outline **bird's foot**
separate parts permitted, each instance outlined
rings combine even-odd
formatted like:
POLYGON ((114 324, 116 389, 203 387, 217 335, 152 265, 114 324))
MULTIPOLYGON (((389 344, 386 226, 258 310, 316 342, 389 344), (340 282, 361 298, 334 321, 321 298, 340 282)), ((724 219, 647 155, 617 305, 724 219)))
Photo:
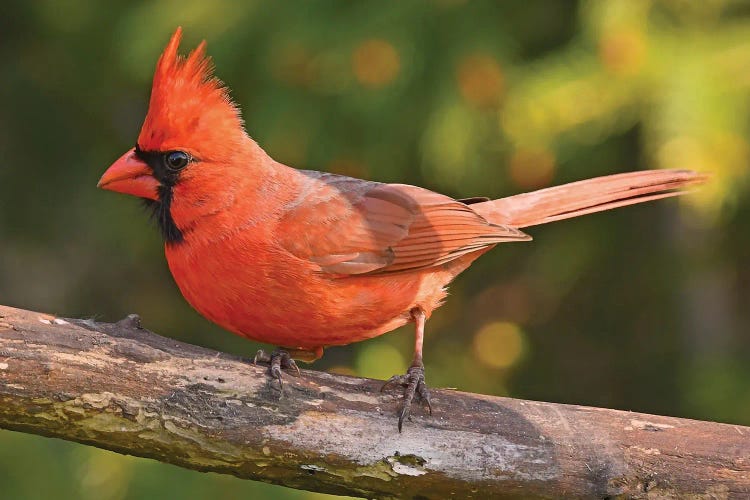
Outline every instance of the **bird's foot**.
POLYGON ((289 353, 283 350, 275 350, 269 354, 262 349, 257 351, 257 352, 253 359, 253 364, 264 363, 268 363, 271 376, 279 382, 279 390, 283 393, 282 369, 294 370, 296 372, 296 376, 300 376, 300 371, 296 363, 289 353))
POLYGON ((420 364, 418 365, 412 365, 407 371, 406 375, 395 375, 385 382, 381 388, 381 392, 388 386, 392 384, 398 384, 404 386, 403 405, 399 414, 398 428, 401 433, 404 420, 409 418, 412 401, 417 394, 421 401, 425 402, 428 408, 430 415, 432 414, 432 409, 429 391, 425 381, 424 366, 420 364))

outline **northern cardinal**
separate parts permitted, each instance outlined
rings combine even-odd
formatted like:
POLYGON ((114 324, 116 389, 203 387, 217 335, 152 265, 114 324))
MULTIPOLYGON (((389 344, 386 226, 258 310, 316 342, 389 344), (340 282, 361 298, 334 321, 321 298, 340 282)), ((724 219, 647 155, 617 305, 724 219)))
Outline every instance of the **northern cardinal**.
POLYGON ((158 61, 155 71, 149 109, 135 146, 118 159, 102 176, 98 187, 143 198, 151 204, 162 233, 169 268, 184 297, 202 315, 237 335, 282 347, 269 356, 261 352, 255 357, 270 363, 271 375, 281 383, 281 368, 296 368, 293 358, 313 361, 321 356, 326 346, 343 345, 377 336, 414 321, 416 337, 413 361, 406 375, 390 379, 406 386, 398 424, 399 432, 416 393, 429 405, 421 352, 425 322, 446 297, 446 286, 476 259, 499 243, 531 240, 521 228, 680 194, 677 189, 703 181, 705 176, 686 170, 643 171, 601 177, 495 200, 480 198, 458 200, 415 186, 374 182, 314 171, 294 169, 272 160, 245 132, 239 111, 221 82, 213 76, 204 41, 185 59, 177 54, 182 32, 178 27, 158 61))

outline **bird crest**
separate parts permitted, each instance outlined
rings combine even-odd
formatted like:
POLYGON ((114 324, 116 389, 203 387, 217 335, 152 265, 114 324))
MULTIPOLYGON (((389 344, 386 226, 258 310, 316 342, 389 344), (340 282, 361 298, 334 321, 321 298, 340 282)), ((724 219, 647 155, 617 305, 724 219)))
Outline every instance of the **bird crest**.
POLYGON ((239 110, 230 97, 228 90, 220 80, 213 75, 213 65, 210 57, 206 55, 206 42, 202 41, 187 57, 179 56, 178 50, 182 36, 182 30, 179 26, 172 36, 157 63, 154 76, 148 112, 138 138, 138 146, 145 151, 166 151, 174 149, 186 150, 200 159, 201 152, 210 151, 214 155, 222 155, 222 149, 231 149, 231 144, 245 135, 239 110))

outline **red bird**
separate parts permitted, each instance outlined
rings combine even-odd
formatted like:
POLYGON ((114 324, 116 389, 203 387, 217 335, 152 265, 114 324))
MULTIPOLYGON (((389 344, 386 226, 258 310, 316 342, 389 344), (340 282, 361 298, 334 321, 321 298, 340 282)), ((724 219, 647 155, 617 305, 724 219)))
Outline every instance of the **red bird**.
POLYGON ((425 322, 445 298, 447 285, 476 259, 499 243, 532 239, 519 229, 682 193, 674 190, 705 180, 703 175, 683 170, 646 171, 606 176, 496 200, 480 198, 458 200, 415 186, 374 182, 285 166, 269 157, 245 132, 239 111, 221 82, 213 76, 204 41, 185 59, 177 54, 182 32, 178 27, 157 63, 148 112, 136 143, 104 173, 98 185, 102 188, 143 198, 151 204, 162 233, 169 268, 184 297, 204 317, 241 336, 282 347, 269 356, 259 351, 257 358, 270 363, 272 376, 281 382, 281 368, 296 368, 293 358, 313 361, 321 356, 326 346, 343 345, 378 336, 413 321, 416 333, 414 359, 406 375, 390 379, 406 386, 399 422, 399 431, 416 393, 429 405, 429 394, 425 384, 422 351, 425 322))

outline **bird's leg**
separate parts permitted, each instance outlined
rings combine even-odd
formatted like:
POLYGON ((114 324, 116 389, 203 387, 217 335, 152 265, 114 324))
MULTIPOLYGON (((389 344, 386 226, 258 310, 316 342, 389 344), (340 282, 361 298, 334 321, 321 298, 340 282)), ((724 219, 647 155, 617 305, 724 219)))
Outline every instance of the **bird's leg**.
POLYGON ((383 384, 381 391, 387 386, 393 383, 399 384, 405 387, 403 403, 399 416, 398 427, 400 433, 402 429, 403 421, 409 417, 411 405, 416 394, 427 404, 430 414, 432 414, 432 409, 429 391, 426 385, 422 355, 422 350, 424 334, 424 329, 426 321, 426 316, 423 310, 419 308, 415 308, 411 310, 411 315, 415 322, 415 350, 412 363, 405 375, 395 375, 383 384))
POLYGON ((296 371, 296 375, 300 376, 300 371, 296 363, 287 351, 278 349, 269 354, 262 349, 257 351, 257 352, 253 359, 253 364, 257 364, 258 362, 269 363, 269 371, 272 377, 278 381, 280 390, 283 395, 283 390, 282 369, 292 369, 296 371))

